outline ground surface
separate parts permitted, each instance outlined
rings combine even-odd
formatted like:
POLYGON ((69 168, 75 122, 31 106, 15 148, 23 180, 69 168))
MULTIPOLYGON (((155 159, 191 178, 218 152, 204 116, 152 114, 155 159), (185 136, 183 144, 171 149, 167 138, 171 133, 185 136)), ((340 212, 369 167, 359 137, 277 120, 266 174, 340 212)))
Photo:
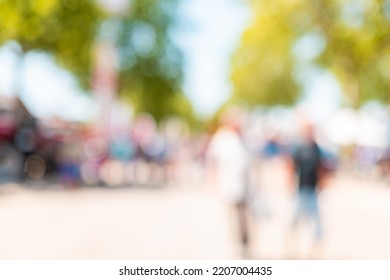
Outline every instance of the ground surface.
MULTIPOLYGON (((52 184, 43 188, 36 184, 28 187, 16 184, 4 184, 0 186, 0 259, 237 259, 241 257, 235 229, 235 221, 229 208, 208 189, 203 186, 181 184, 177 186, 151 189, 143 188, 83 188, 75 190, 66 190, 52 184)), ((329 259, 390 259, 390 188, 381 182, 354 178, 347 176, 339 176, 321 196, 321 207, 326 236, 322 257, 329 259)), ((292 205, 291 193, 276 182, 272 183, 271 175, 267 187, 263 191, 267 207, 260 207, 258 213, 268 213, 271 215, 258 215, 251 223, 251 258, 279 259, 288 257, 305 258, 305 243, 308 239, 304 232, 299 240, 291 238, 289 227, 292 205)))

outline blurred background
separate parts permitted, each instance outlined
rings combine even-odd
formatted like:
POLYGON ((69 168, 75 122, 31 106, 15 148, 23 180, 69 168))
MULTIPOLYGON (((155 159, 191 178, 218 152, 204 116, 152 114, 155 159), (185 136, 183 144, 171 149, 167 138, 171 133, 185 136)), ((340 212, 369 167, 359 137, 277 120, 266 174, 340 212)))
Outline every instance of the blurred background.
POLYGON ((211 0, 0 0, 0 259, 390 259, 390 1, 386 0, 211 0), (292 148, 301 137, 301 122, 311 123, 315 129, 315 138, 327 171, 326 181, 318 195, 319 210, 324 231, 324 239, 313 247, 310 220, 293 235, 291 227, 296 205, 296 183, 289 164, 292 148))

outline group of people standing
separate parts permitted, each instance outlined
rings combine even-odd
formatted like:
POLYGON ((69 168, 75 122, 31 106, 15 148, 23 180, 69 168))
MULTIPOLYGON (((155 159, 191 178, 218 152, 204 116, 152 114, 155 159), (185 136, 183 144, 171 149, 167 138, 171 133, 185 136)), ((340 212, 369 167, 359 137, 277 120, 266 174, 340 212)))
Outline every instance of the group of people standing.
MULTIPOLYGON (((212 183, 218 190, 220 195, 228 205, 235 209, 235 222, 238 226, 243 258, 250 258, 248 216, 251 211, 253 194, 249 173, 252 156, 245 144, 241 129, 242 121, 239 112, 230 111, 222 116, 220 124, 210 141, 207 154, 212 183)), ((291 232, 289 236, 293 238, 293 232, 302 221, 311 220, 314 225, 312 229, 313 244, 312 249, 313 254, 307 257, 321 257, 319 253, 323 239, 323 227, 321 219, 318 196, 324 185, 324 181, 328 174, 323 154, 316 140, 316 133, 314 124, 306 120, 299 124, 299 135, 294 143, 290 143, 282 155, 288 180, 285 188, 293 189, 297 202, 290 225, 291 232)), ((283 170, 275 170, 274 178, 282 175, 277 172, 283 170)), ((286 255, 288 259, 294 256, 286 255)), ((295 240, 289 240, 291 244, 295 240)))

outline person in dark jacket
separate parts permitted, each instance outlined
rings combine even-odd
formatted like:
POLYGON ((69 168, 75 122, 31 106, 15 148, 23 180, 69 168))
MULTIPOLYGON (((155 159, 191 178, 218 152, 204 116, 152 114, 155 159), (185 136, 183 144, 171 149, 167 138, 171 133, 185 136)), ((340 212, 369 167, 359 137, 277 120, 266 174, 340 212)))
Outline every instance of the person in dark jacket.
MULTIPOLYGON (((315 139, 314 126, 308 122, 302 125, 301 132, 302 136, 300 140, 293 148, 290 155, 290 164, 296 188, 298 203, 293 220, 293 229, 302 221, 307 219, 314 222, 314 231, 315 245, 321 245, 323 237, 323 229, 320 214, 318 200, 318 195, 322 186, 323 168, 323 158, 320 148, 315 139)), ((319 246, 314 246, 314 248, 319 246)))

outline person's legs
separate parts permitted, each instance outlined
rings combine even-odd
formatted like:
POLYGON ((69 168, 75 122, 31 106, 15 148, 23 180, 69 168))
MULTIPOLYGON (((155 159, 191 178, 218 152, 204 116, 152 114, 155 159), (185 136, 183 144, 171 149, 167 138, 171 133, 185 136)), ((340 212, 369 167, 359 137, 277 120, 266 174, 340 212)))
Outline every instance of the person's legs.
POLYGON ((319 208, 318 200, 318 196, 316 190, 311 190, 307 192, 306 196, 306 207, 305 211, 314 223, 314 236, 317 241, 321 241, 323 233, 322 226, 321 218, 319 208))
MULTIPOLYGON (((306 238, 300 234, 301 230, 300 226, 303 225, 303 222, 309 221, 314 223, 313 233, 311 235, 314 239, 314 243, 312 248, 320 247, 321 242, 323 233, 322 229, 322 225, 320 216, 318 202, 318 197, 315 188, 310 186, 302 186, 299 190, 297 194, 298 203, 294 215, 292 225, 292 230, 290 234, 289 239, 291 244, 289 244, 290 247, 294 246, 294 255, 297 255, 303 249, 302 245, 307 242, 303 242, 306 238)), ((310 226, 305 223, 305 227, 309 230, 306 226, 310 226)))
POLYGON ((299 190, 297 194, 297 203, 294 214, 292 225, 293 228, 296 228, 300 222, 301 222, 303 217, 305 214, 307 207, 307 196, 305 192, 301 190, 299 190))
POLYGON ((247 212, 247 208, 245 202, 238 202, 236 205, 236 209, 238 218, 238 222, 240 238, 241 243, 243 250, 243 257, 246 258, 248 257, 248 227, 247 212))
POLYGON ((316 190, 312 190, 308 195, 308 203, 309 208, 307 209, 311 219, 313 223, 313 237, 314 239, 312 243, 311 249, 311 253, 310 258, 318 259, 323 257, 323 229, 321 217, 319 208, 318 197, 316 190))
POLYGON ((290 227, 290 231, 288 232, 286 248, 287 254, 287 259, 294 259, 299 258, 300 244, 300 237, 298 233, 305 214, 305 196, 303 192, 299 190, 296 194, 296 202, 295 206, 290 227))

